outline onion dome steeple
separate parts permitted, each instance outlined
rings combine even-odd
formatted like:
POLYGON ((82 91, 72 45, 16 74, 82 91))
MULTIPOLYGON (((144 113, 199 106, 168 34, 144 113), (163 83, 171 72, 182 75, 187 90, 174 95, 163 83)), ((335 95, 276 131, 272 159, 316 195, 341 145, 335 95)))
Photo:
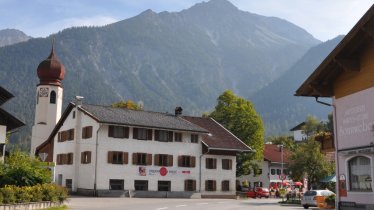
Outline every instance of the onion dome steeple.
POLYGON ((47 59, 46 59, 39 64, 37 70, 37 74, 40 80, 39 86, 40 85, 47 85, 62 86, 61 82, 64 78, 65 72, 65 68, 63 64, 58 60, 55 54, 54 46, 53 42, 51 52, 47 59))

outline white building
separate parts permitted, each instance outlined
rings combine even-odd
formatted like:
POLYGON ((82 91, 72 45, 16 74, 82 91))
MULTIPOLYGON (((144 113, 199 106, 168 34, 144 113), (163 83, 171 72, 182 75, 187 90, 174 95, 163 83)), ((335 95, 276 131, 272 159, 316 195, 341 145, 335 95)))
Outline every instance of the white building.
POLYGON ((303 122, 299 124, 290 130, 291 131, 293 131, 293 135, 295 143, 296 142, 300 142, 307 139, 307 135, 305 134, 303 130, 303 126, 305 125, 305 122, 303 122))
POLYGON ((257 164, 260 166, 259 170, 255 171, 252 170, 248 175, 238 177, 238 180, 242 185, 244 181, 248 181, 249 186, 250 188, 257 187, 264 187, 268 188, 271 186, 276 186, 280 187, 283 181, 284 185, 292 184, 292 180, 289 178, 287 166, 289 162, 289 158, 290 154, 288 150, 284 148, 282 153, 282 148, 278 147, 278 145, 269 144, 265 144, 264 153, 264 160, 260 163, 257 164))
MULTIPOLYGON (((57 183, 68 188, 72 191, 80 194, 104 196, 168 197, 235 197, 236 156, 238 152, 249 152, 250 148, 211 118, 190 117, 182 116, 182 110, 177 108, 175 115, 171 114, 115 108, 104 106, 82 104, 79 100, 76 104, 70 103, 59 120, 43 143, 36 148, 36 153, 47 155, 47 161, 56 162, 55 179, 57 183)), ((46 106, 54 106, 46 100, 46 106)))

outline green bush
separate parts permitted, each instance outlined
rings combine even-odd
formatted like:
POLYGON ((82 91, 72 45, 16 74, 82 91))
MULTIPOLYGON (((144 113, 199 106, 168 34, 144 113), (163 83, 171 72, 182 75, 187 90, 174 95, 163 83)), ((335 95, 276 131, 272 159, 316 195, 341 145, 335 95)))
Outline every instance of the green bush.
POLYGON ((63 187, 53 184, 48 184, 38 185, 40 184, 33 186, 23 186, 25 187, 10 186, 8 185, 3 188, 0 188, 0 203, 9 204, 19 203, 36 202, 43 201, 62 202, 67 199, 67 190, 63 187))

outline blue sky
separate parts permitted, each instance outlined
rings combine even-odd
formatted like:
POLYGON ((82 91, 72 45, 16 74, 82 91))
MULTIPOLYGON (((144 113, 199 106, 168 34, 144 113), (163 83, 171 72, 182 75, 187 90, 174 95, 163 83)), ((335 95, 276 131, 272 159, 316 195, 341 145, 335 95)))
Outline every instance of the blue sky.
MULTIPOLYGON (((25 33, 34 37, 44 37, 68 27, 90 25, 99 26, 104 25, 132 17, 147 9, 151 9, 156 12, 166 11, 175 12, 188 8, 203 0, 0 0, 0 29, 11 28, 15 28, 24 31, 25 33)), ((370 7, 373 3, 373 0, 228 0, 241 10, 250 12, 266 16, 273 16, 285 19, 303 28, 317 38, 323 41, 331 39, 340 34, 346 34, 370 7)))

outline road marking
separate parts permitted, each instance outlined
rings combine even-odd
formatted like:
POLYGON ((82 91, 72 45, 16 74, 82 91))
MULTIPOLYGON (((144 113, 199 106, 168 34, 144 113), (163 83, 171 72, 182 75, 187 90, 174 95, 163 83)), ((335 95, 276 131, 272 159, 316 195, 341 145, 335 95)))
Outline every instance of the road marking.
POLYGON ((188 205, 177 205, 176 208, 182 207, 186 207, 188 205))
POLYGON ((155 209, 157 210, 161 210, 168 209, 168 207, 162 207, 160 208, 155 209))
POLYGON ((230 202, 228 201, 225 201, 221 202, 217 202, 218 204, 222 204, 230 202))
POLYGON ((208 203, 198 203, 195 205, 206 205, 210 203, 208 203))

